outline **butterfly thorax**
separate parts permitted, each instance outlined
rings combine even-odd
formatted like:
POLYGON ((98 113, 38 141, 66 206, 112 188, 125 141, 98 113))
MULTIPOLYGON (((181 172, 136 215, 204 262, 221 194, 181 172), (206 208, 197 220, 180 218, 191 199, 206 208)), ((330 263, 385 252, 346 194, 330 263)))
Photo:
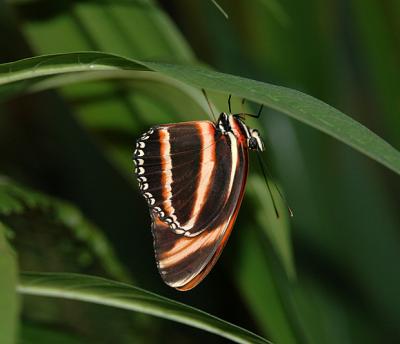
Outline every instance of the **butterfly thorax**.
POLYGON ((217 122, 216 127, 221 133, 225 135, 229 133, 233 133, 239 142, 246 145, 250 150, 264 151, 264 144, 258 130, 250 128, 245 124, 243 118, 238 114, 233 114, 221 113, 217 122))

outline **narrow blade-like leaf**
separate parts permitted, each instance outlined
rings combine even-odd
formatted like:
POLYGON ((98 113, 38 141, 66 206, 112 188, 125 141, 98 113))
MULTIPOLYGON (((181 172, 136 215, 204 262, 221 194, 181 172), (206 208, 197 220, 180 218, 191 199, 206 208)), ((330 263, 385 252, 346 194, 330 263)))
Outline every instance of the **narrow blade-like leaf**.
POLYGON ((22 273, 20 284, 18 288, 19 292, 25 294, 45 296, 90 302, 140 312, 175 321, 208 331, 229 339, 238 343, 270 343, 269 341, 251 332, 222 320, 207 313, 194 308, 163 297, 147 291, 126 284, 97 277, 76 274, 54 273, 22 273))
POLYGON ((388 143, 367 128, 338 110, 312 97, 298 91, 253 80, 232 75, 225 74, 198 67, 133 60, 106 53, 89 52, 42 56, 0 65, 0 86, 23 80, 73 72, 87 71, 140 70, 151 70, 156 71, 193 86, 231 94, 264 104, 274 109, 332 136, 400 174, 400 153, 388 143))

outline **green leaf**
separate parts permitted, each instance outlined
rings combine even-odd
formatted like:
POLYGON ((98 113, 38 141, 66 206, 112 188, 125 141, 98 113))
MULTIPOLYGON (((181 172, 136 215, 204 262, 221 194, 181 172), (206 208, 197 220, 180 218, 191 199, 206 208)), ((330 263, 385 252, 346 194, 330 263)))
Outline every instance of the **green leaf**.
POLYGON ((105 279, 91 276, 74 274, 56 273, 22 273, 18 291, 23 294, 78 300, 130 310, 152 315, 189 325, 222 336, 238 343, 270 343, 269 341, 251 332, 222 320, 207 313, 194 308, 163 297, 130 285, 105 279))
POLYGON ((256 198, 257 202, 256 219, 260 224, 260 226, 265 234, 269 239, 277 254, 282 262, 284 268, 289 279, 295 279, 296 274, 293 259, 290 236, 289 216, 286 206, 274 185, 273 181, 270 182, 272 188, 271 190, 279 212, 280 217, 277 219, 270 195, 266 195, 266 186, 264 180, 258 176, 251 176, 248 181, 249 190, 256 198))
POLYGON ((0 66, 0 85, 6 84, 18 81, 47 76, 74 72, 91 71, 108 71, 125 69, 130 70, 141 70, 146 69, 142 65, 131 60, 116 56, 111 54, 86 52, 82 53, 62 54, 46 55, 25 59, 14 62, 2 64, 0 66))
POLYGON ((0 300, 0 343, 8 344, 15 343, 18 324, 19 303, 18 296, 16 292, 17 280, 17 265, 15 255, 14 253, 8 245, 6 238, 7 227, 0 221, 0 300))
POLYGON ((268 333, 271 339, 277 343, 286 344, 292 344, 296 343, 296 334, 291 323, 282 298, 282 293, 279 289, 276 280, 272 267, 273 263, 271 259, 265 255, 265 247, 253 227, 245 227, 242 232, 239 246, 235 261, 235 278, 240 292, 246 301, 247 305, 259 327, 263 330, 263 333, 268 333))
POLYGON ((0 65, 0 86, 28 79, 66 73, 88 71, 142 70, 147 71, 151 70, 156 71, 193 86, 230 94, 267 105, 272 108, 334 137, 382 164, 400 175, 400 153, 385 141, 365 127, 338 110, 312 97, 298 91, 236 76, 221 73, 198 67, 162 63, 138 61, 104 53, 86 52, 88 53, 77 53, 41 56, 0 65))
POLYGON ((260 103, 285 114, 321 131, 326 133, 368 156, 400 174, 400 152, 367 128, 338 110, 313 97, 292 89, 273 85, 249 79, 217 72, 197 67, 145 62, 147 67, 170 76, 193 86, 205 88, 227 93, 260 103))

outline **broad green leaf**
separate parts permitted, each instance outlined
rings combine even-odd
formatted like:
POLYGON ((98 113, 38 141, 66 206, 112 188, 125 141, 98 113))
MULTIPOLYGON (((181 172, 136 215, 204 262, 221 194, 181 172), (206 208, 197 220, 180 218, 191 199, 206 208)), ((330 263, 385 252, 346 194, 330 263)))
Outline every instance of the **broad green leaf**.
POLYGON ((76 274, 54 273, 22 273, 18 290, 22 294, 60 298, 83 301, 135 311, 171 320, 185 324, 222 336, 238 343, 270 343, 269 341, 251 332, 194 308, 130 285, 97 277, 76 274))
POLYGON ((18 326, 19 300, 16 292, 17 280, 17 265, 15 255, 9 246, 6 239, 6 235, 7 227, 0 221, 0 343, 9 344, 15 343, 18 326))
POLYGON ((332 107, 312 97, 298 91, 236 76, 216 72, 200 67, 141 61, 129 59, 109 54, 89 52, 42 56, 0 65, 0 86, 28 79, 72 72, 95 71, 132 70, 151 70, 156 71, 193 86, 231 94, 240 97, 267 105, 271 108, 283 113, 332 136, 400 174, 400 153, 385 141, 364 126, 332 107))

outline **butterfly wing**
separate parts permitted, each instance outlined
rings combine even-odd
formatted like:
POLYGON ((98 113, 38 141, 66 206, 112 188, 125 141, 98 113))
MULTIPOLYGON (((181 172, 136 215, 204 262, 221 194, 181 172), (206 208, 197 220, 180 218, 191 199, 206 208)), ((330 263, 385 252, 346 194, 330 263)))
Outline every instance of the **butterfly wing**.
POLYGON ((181 290, 191 289, 205 277, 214 265, 228 239, 242 200, 248 169, 248 154, 247 147, 238 141, 232 133, 222 134, 215 127, 214 123, 207 121, 198 121, 154 127, 139 139, 135 153, 136 170, 141 190, 149 205, 153 223, 152 228, 155 252, 158 268, 162 277, 167 284, 181 290))

